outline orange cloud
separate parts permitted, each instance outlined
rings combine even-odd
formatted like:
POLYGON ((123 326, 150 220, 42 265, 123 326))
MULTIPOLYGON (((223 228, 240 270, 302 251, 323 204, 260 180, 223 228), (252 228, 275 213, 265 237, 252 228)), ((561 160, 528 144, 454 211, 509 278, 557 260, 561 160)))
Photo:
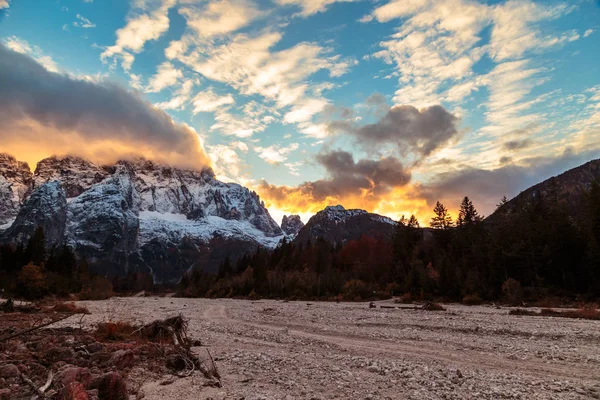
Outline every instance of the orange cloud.
POLYGON ((137 93, 129 91, 112 82, 92 82, 75 78, 71 76, 50 71, 29 56, 15 52, 0 44, 0 135, 1 151, 11 153, 20 159, 26 160, 32 166, 41 159, 51 155, 78 155, 100 163, 113 162, 119 159, 143 156, 147 158, 185 168, 201 169, 211 164, 199 135, 188 125, 175 122, 168 114, 152 105, 137 93))
POLYGON ((368 190, 362 189, 354 193, 318 198, 311 193, 305 186, 296 187, 271 185, 264 182, 255 189, 269 209, 276 209, 288 214, 313 214, 323 209, 327 206, 340 204, 348 209, 355 208, 364 209, 368 211, 387 216, 397 220, 404 216, 415 215, 423 227, 428 226, 432 213, 433 205, 420 195, 419 185, 407 185, 400 187, 395 187, 388 192, 379 196, 368 190))

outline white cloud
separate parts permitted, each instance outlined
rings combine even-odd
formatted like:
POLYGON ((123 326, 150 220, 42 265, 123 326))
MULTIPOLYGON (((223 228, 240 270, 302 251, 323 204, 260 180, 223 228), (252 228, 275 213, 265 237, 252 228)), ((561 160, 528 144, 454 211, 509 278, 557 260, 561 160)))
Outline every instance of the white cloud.
POLYGON ((59 72, 58 66, 54 60, 49 56, 45 55, 42 51, 38 46, 31 46, 27 41, 16 36, 12 36, 5 39, 4 42, 7 47, 12 50, 22 54, 26 54, 32 57, 48 70, 48 71, 53 72, 59 72))
POLYGON ((122 66, 125 71, 129 71, 134 61, 134 56, 132 53, 140 53, 147 41, 155 40, 162 36, 169 28, 169 22, 168 13, 169 9, 175 5, 175 0, 161 0, 159 6, 148 10, 146 2, 142 1, 136 3, 138 7, 135 8, 127 19, 127 24, 122 28, 116 31, 117 40, 114 45, 107 47, 101 55, 101 59, 104 61, 108 58, 121 58, 122 66))
POLYGON ((175 85, 179 79, 183 77, 182 71, 174 67, 173 64, 167 61, 159 65, 157 69, 157 73, 150 79, 146 91, 151 93, 158 92, 168 87, 175 85))
POLYGON ((9 5, 9 0, 0 0, 0 11, 1 9, 5 9, 9 8, 10 4, 9 5))
POLYGON ((192 103, 194 106, 193 113, 195 114, 201 112, 212 112, 217 110, 223 107, 230 106, 236 102, 231 94, 227 94, 223 96, 217 95, 212 89, 208 89, 200 92, 193 98, 192 103))
POLYGON ((247 177, 246 168, 242 168, 242 161, 236 151, 234 146, 220 145, 216 145, 212 146, 206 146, 207 152, 213 163, 213 168, 217 178, 223 181, 228 182, 234 181, 243 184, 249 181, 247 177))
POLYGON ((97 26, 88 19, 79 14, 76 15, 77 21, 73 22, 73 26, 83 28, 93 28, 97 26))
POLYGON ((191 92, 195 84, 199 82, 196 80, 188 79, 183 82, 179 88, 175 91, 174 96, 169 99, 170 100, 164 102, 156 103, 155 106, 164 110, 180 110, 184 109, 186 105, 189 101, 191 97, 191 92))
POLYGON ((584 38, 590 36, 594 31, 594 29, 589 29, 585 31, 583 36, 584 38))
POLYGON ((338 2, 350 2, 354 0, 277 0, 278 4, 283 5, 295 5, 301 8, 300 16, 306 17, 317 13, 326 11, 327 7, 331 4, 338 2))
POLYGON ((366 15, 365 15, 358 20, 358 22, 365 23, 367 23, 373 21, 374 17, 373 15, 368 14, 366 15))
POLYGON ((568 37, 563 39, 559 37, 542 35, 537 26, 539 22, 555 19, 570 10, 565 4, 550 6, 539 5, 531 1, 520 1, 512 0, 497 6, 492 9, 493 25, 490 42, 490 55, 497 60, 502 60, 520 58, 527 52, 533 50, 538 51, 564 42, 568 37))
POLYGON ((278 165, 282 163, 287 160, 287 156, 292 152, 298 149, 299 145, 298 143, 293 143, 288 146, 284 147, 277 145, 273 145, 266 147, 262 147, 258 146, 254 147, 254 151, 258 154, 258 156, 266 162, 272 165, 278 165))
MULTIPOLYGON (((192 34, 184 35, 181 41, 172 42, 166 52, 167 58, 176 59, 209 79, 227 84, 244 96, 259 95, 268 101, 272 102, 277 109, 292 108, 286 116, 286 122, 293 123, 306 121, 322 110, 327 101, 321 98, 307 95, 311 86, 308 78, 318 71, 328 70, 330 75, 338 76, 346 72, 352 62, 330 54, 330 50, 313 43, 300 43, 290 48, 277 51, 270 51, 281 39, 282 35, 276 32, 265 32, 255 37, 244 34, 233 35, 220 44, 205 41, 192 34)), ((236 129, 226 129, 231 134, 246 137, 257 130, 249 127, 241 129, 238 118, 222 111, 216 118, 219 122, 213 127, 224 128, 228 123, 236 129)), ((261 126, 274 120, 272 116, 263 121, 255 122, 255 126, 261 126)))
POLYGON ((233 32, 247 25, 263 14, 252 3, 245 0, 222 0, 220 1, 210 1, 202 4, 202 6, 191 6, 180 8, 179 13, 187 20, 187 26, 194 30, 199 37, 206 38, 222 35, 233 32))

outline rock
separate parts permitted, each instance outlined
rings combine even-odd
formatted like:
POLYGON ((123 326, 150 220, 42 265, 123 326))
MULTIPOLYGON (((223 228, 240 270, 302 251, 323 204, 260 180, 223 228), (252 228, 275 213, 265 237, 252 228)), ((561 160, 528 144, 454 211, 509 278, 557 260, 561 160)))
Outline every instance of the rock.
POLYGON ((110 365, 114 366, 120 370, 131 367, 133 365, 135 356, 131 350, 119 350, 114 352, 109 361, 110 365))
POLYGON ((83 368, 67 365, 59 370, 56 374, 55 381, 60 382, 66 387, 75 382, 81 383, 84 387, 88 387, 90 383, 91 379, 91 373, 88 368, 83 368))
POLYGON ((61 390, 59 394, 59 400, 90 400, 87 392, 82 384, 78 382, 72 382, 61 390))
POLYGON ((18 161, 13 157, 7 154, 0 153, 0 225, 7 224, 14 220, 18 213, 22 203, 30 189, 32 178, 32 174, 27 163, 18 161))
POLYGON ((95 353, 100 351, 104 349, 104 345, 98 342, 94 342, 86 346, 86 350, 87 349, 89 353, 95 353))
POLYGON ((98 389, 98 398, 105 400, 128 400, 127 388, 126 384, 121 375, 115 372, 110 372, 99 376, 93 377, 90 384, 90 389, 98 389))
POLYGON ((281 224, 281 228, 286 235, 295 235, 304 227, 304 223, 301 220, 299 215, 292 215, 288 216, 284 215, 281 224))
POLYGON ((11 396, 11 390, 9 389, 0 389, 0 400, 10 400, 11 396))
POLYGON ((0 377, 5 378, 9 378, 18 377, 20 374, 19 369, 13 364, 6 364, 2 366, 0 366, 0 377))

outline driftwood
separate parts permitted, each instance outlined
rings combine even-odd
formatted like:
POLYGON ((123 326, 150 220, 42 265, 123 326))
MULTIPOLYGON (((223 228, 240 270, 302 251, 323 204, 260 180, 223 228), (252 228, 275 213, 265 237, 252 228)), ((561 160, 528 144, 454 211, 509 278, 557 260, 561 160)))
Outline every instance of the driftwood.
MULTIPOLYGON (((54 374, 50 371, 46 382, 42 387, 38 388, 32 380, 22 373, 19 374, 21 378, 26 384, 32 388, 36 395, 42 398, 46 398, 46 396, 45 391, 51 386, 54 374)), ((37 398, 37 397, 35 395, 31 398, 37 398)))
POLYGON ((6 341, 13 338, 29 333, 48 326, 60 321, 64 320, 70 317, 75 314, 70 314, 65 316, 64 316, 46 323, 41 324, 21 331, 0 338, 0 342, 6 341))

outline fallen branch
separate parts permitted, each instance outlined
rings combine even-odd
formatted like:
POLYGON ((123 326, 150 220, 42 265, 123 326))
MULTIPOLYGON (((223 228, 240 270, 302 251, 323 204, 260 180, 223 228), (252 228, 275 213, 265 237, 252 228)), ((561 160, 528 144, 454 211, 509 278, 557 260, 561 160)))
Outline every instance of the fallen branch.
POLYGON ((69 314, 69 315, 50 321, 50 322, 39 325, 8 335, 4 337, 0 338, 0 342, 6 341, 13 338, 29 333, 48 326, 60 321, 64 320, 70 317, 75 314, 69 314))
POLYGON ((36 394, 41 397, 44 398, 46 397, 43 391, 37 387, 34 382, 25 375, 22 373, 20 373, 20 376, 23 381, 34 390, 35 394, 36 394))

